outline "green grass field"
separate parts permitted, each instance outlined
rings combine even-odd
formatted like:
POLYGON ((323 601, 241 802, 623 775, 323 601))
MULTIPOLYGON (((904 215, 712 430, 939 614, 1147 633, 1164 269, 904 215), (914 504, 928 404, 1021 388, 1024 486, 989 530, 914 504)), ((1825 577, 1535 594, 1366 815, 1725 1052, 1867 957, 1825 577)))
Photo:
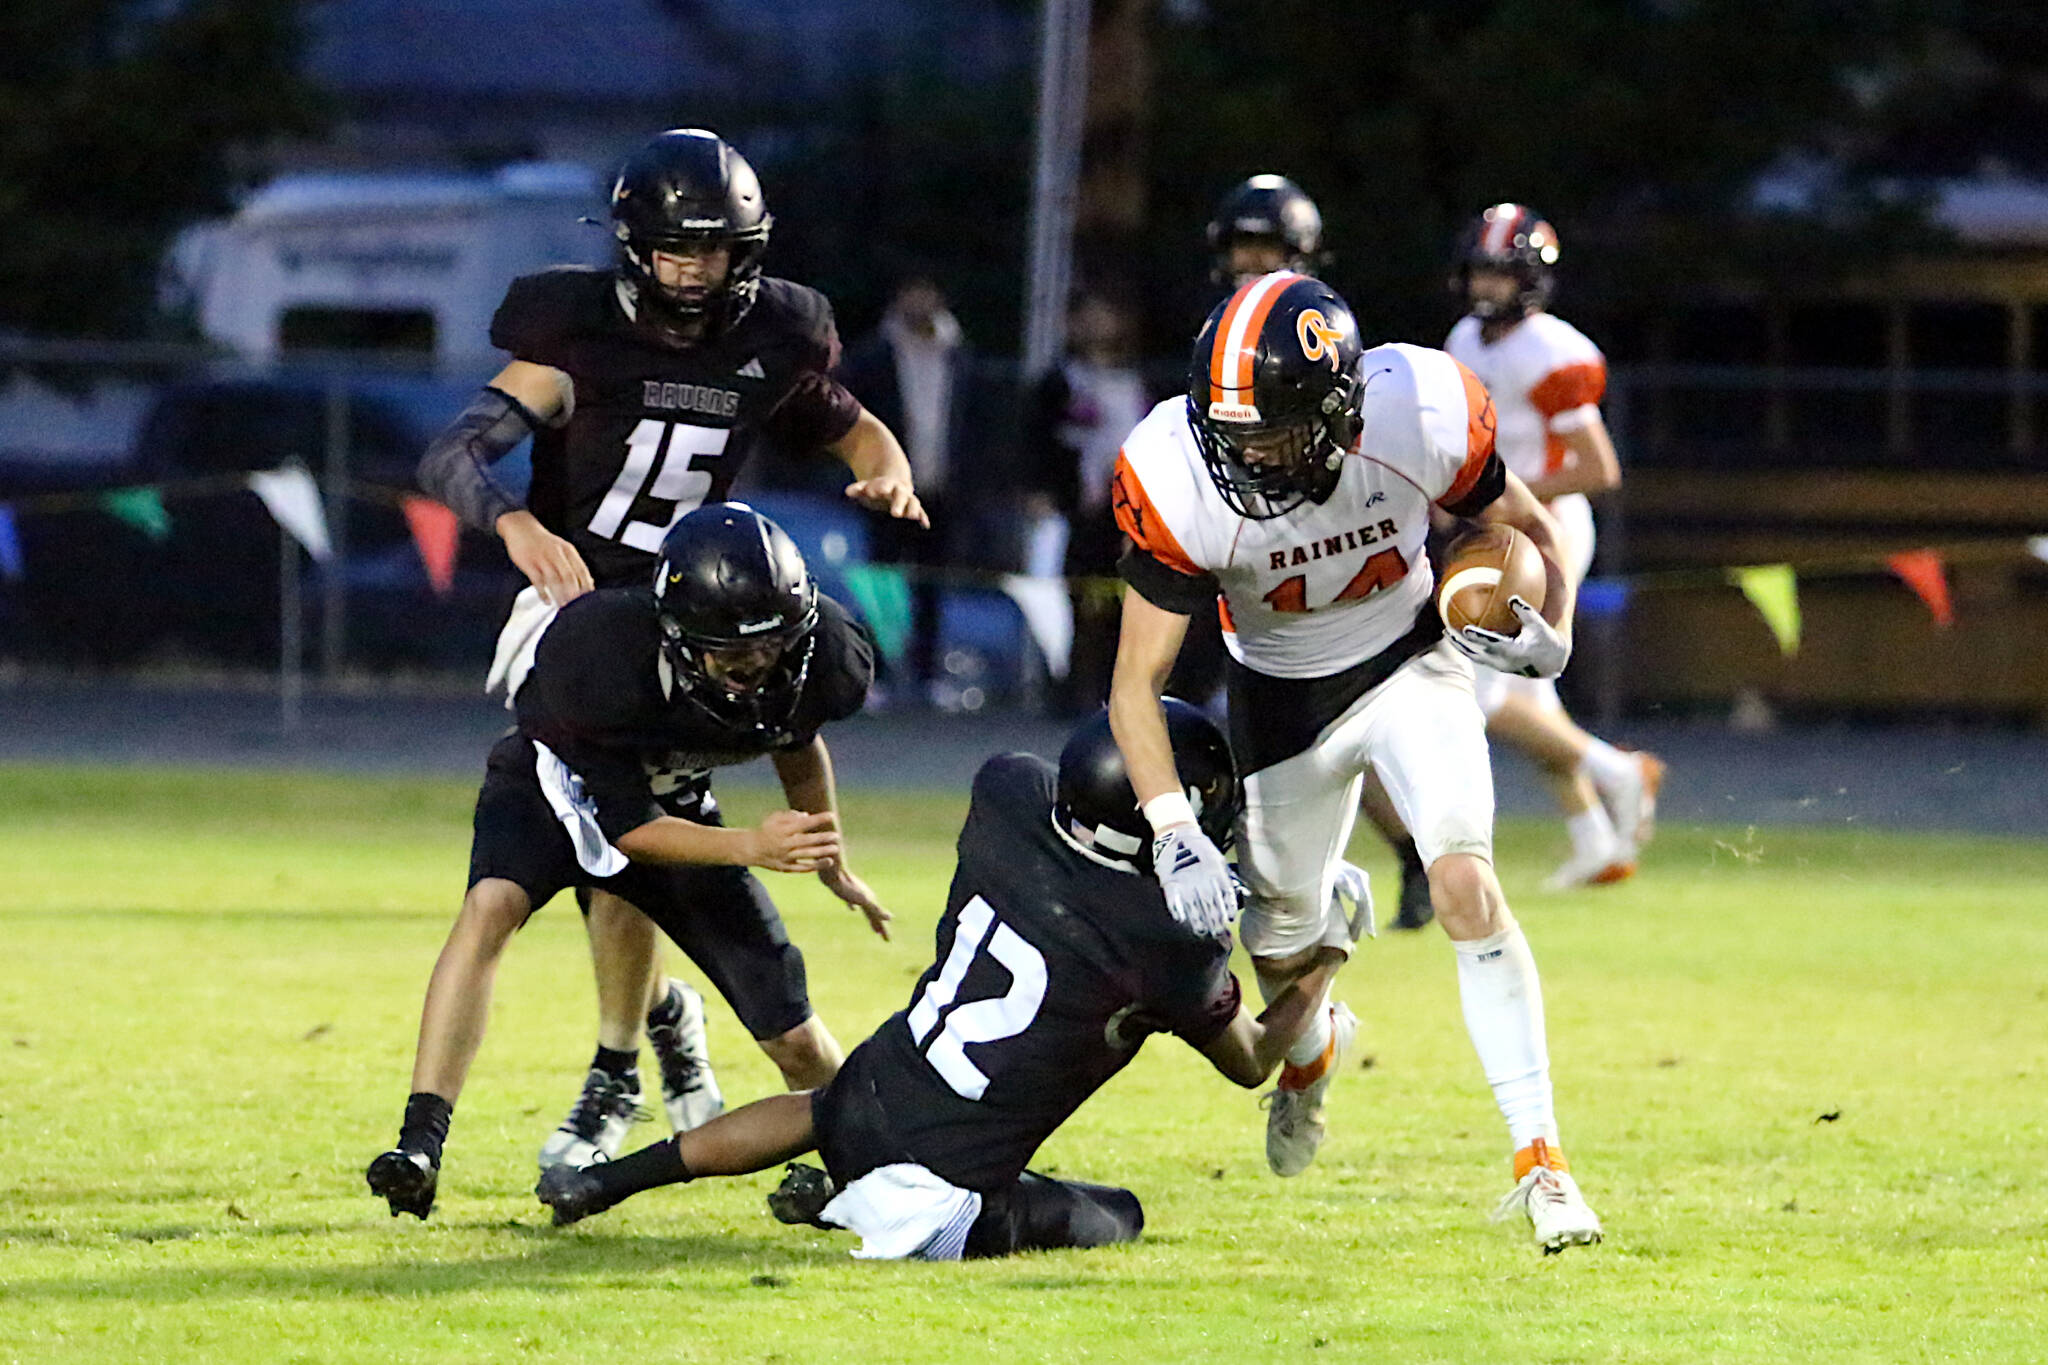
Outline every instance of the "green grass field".
MULTIPOLYGON (((435 1218, 394 1221, 363 1190, 361 1168, 396 1132, 423 983, 462 889, 471 787, 463 783, 0 767, 0 1191, 0 1361, 894 1361, 1887 1362, 2048 1360, 2048 844, 1892 834, 1667 827, 1634 884, 1564 897, 1535 890, 1562 834, 1553 825, 1504 827, 1499 862, 1543 968, 1565 1144, 1610 1236, 1604 1246, 1547 1259, 1485 1217, 1507 1186, 1506 1142, 1461 1027, 1450 951, 1437 930, 1370 944, 1339 985, 1366 1025, 1332 1100, 1333 1133, 1315 1169, 1284 1184, 1265 1172, 1256 1102, 1170 1040, 1157 1042, 1046 1147, 1041 1165, 1135 1187, 1150 1221, 1136 1246, 955 1266, 857 1263, 850 1238, 775 1225, 761 1208, 773 1175, 659 1191, 572 1230, 553 1232, 530 1195, 535 1149, 572 1097, 592 1041, 592 990, 577 917, 564 901, 536 919, 508 954, 485 1047, 457 1113, 435 1218)), ((902 1003, 928 956, 961 798, 852 792, 847 803, 856 862, 899 914, 899 941, 883 945, 809 880, 773 878, 825 1018, 849 1045, 902 1003)), ((717 1004, 711 1037, 729 1098, 765 1094, 772 1072, 717 1004)))

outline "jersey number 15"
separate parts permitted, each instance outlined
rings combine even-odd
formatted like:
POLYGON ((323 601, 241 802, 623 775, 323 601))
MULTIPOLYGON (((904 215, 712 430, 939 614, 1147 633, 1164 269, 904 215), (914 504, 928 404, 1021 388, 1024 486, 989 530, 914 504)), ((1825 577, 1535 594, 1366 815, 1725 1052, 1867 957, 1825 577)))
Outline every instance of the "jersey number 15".
POLYGON ((714 483, 711 473, 690 467, 693 460, 721 455, 731 434, 729 429, 708 428, 644 418, 635 427, 626 442, 627 455, 619 474, 588 525, 591 534, 651 553, 657 552, 669 527, 680 517, 701 505, 714 483), (643 496, 663 506, 656 511, 664 520, 626 520, 636 500, 643 496), (660 471, 648 480, 660 456, 660 471))

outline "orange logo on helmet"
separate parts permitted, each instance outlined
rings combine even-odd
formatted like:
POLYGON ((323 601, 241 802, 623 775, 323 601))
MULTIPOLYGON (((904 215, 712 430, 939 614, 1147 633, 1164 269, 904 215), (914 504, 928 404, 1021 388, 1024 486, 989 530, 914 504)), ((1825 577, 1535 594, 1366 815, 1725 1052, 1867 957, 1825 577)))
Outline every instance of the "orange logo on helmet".
POLYGON ((1343 332, 1330 324, 1320 309, 1311 308, 1302 310, 1297 319, 1297 333, 1304 357, 1311 363, 1327 358, 1334 372, 1341 369, 1340 348, 1343 332))

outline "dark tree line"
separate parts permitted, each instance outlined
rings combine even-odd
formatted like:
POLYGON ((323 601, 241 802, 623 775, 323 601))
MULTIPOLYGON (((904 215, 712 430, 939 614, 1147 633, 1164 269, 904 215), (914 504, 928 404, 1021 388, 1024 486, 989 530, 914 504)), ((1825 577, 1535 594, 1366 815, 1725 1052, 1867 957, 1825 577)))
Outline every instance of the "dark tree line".
POLYGON ((320 127, 323 103, 298 77, 297 0, 192 0, 179 4, 110 0, 25 0, 0 6, 0 282, 0 327, 48 334, 131 337, 151 329, 158 265, 171 235, 189 221, 228 210, 235 188, 263 175, 262 149, 279 136, 311 134, 320 127))
MULTIPOLYGON (((1160 354, 1175 351, 1211 297, 1200 231, 1218 194, 1254 170, 1293 174, 1325 207, 1332 272, 1376 335, 1434 337, 1450 312, 1441 290, 1448 243, 1480 205, 1509 197, 1535 203, 1561 226, 1575 316, 1721 279, 1809 279, 1933 241, 1914 190, 1932 177, 1999 171, 2048 175, 2048 5, 2016 0, 1097 0, 1080 248, 1084 273, 1141 303, 1160 354), (1757 212, 1749 193, 1761 172, 1798 165, 1812 200, 1802 215, 1757 212)), ((161 252, 179 225, 226 209, 281 139, 316 135, 331 107, 300 78, 299 0, 39 0, 0 8, 0 329, 129 336, 148 328, 161 252)), ((940 277, 985 350, 1015 348, 1031 163, 1035 0, 905 0, 886 45, 846 54, 833 81, 801 85, 772 25, 748 24, 745 6, 658 0, 704 49, 747 76, 742 95, 710 106, 682 91, 677 114, 724 129, 763 166, 779 219, 774 267, 828 288, 855 329, 877 314, 893 277, 918 268, 940 277)))

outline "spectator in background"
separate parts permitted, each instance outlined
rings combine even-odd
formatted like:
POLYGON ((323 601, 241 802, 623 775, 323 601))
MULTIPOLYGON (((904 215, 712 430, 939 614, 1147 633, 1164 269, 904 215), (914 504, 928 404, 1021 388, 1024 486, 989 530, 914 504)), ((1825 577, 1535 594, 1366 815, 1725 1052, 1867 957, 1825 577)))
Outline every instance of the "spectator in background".
MULTIPOLYGON (((1069 317, 1069 354, 1036 382, 1028 396, 1024 434, 1028 507, 1034 518, 1063 514, 1067 536, 1059 570, 1072 579, 1114 581, 1122 537, 1110 504, 1111 479, 1121 442, 1151 408, 1154 400, 1133 355, 1133 317, 1120 302, 1093 290, 1077 296, 1069 317)), ((1118 593, 1097 591, 1084 580, 1073 584, 1074 640, 1064 705, 1073 714, 1091 712, 1106 700, 1119 620, 1118 593)), ((1050 571, 1051 566, 1031 565, 1030 572, 1050 571)))
POLYGON ((941 588, 932 572, 950 565, 959 500, 953 497, 953 467, 965 450, 963 419, 967 406, 969 349, 940 287, 928 276, 916 273, 901 281, 876 332, 848 350, 837 378, 892 430, 900 432, 922 503, 932 519, 930 528, 901 526, 886 516, 871 516, 870 544, 875 561, 910 566, 913 609, 909 655, 910 680, 928 690, 937 677, 941 588))

